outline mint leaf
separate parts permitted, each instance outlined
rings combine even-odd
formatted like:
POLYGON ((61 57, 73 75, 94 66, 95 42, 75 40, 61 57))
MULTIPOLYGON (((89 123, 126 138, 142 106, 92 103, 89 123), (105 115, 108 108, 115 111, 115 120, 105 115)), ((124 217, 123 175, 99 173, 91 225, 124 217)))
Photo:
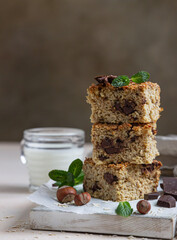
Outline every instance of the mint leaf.
POLYGON ((60 170, 56 170, 56 169, 49 172, 49 176, 52 180, 57 181, 52 185, 60 187, 65 185, 72 186, 77 185, 82 183, 84 178, 84 174, 82 170, 83 162, 79 159, 75 159, 70 165, 68 171, 60 170))
POLYGON ((115 87, 120 87, 128 85, 130 82, 129 77, 125 75, 122 75, 117 77, 112 81, 111 85, 115 87))
POLYGON ((66 180, 67 178, 67 171, 61 170, 53 170, 48 173, 50 174, 48 174, 51 179, 58 182, 62 182, 66 180))
POLYGON ((69 167, 68 172, 72 173, 75 178, 78 177, 81 172, 83 164, 83 162, 79 159, 74 160, 72 163, 71 163, 69 167))
POLYGON ((84 173, 82 170, 78 177, 74 179, 75 184, 73 185, 77 185, 83 183, 84 177, 84 173))
POLYGON ((67 177, 66 184, 63 185, 74 186, 74 177, 72 173, 68 172, 67 173, 67 177))
POLYGON ((131 206, 129 202, 120 202, 116 210, 115 211, 117 214, 118 215, 125 217, 127 217, 131 215, 133 211, 133 208, 132 210, 131 206))
POLYGON ((150 75, 148 72, 144 71, 139 71, 138 73, 134 74, 131 78, 132 81, 136 83, 141 83, 145 82, 149 79, 150 75))

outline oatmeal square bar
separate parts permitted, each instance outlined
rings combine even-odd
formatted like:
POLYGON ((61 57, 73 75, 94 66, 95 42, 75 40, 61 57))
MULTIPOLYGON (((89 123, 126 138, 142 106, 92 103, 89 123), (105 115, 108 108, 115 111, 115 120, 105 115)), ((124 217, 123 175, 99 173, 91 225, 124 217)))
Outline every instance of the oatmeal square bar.
POLYGON ((154 160, 152 164, 144 165, 146 164, 132 164, 128 163, 110 164, 105 164, 99 165, 95 164, 91 158, 85 160, 83 168, 84 174, 85 174, 84 179, 84 190, 90 193, 92 197, 99 198, 104 200, 121 201, 128 201, 143 198, 145 194, 156 191, 159 182, 161 162, 154 160))
POLYGON ((128 123, 148 123, 157 121, 160 117, 160 113, 162 110, 160 107, 160 88, 157 83, 147 82, 142 83, 138 84, 131 81, 129 85, 121 87, 115 87, 111 85, 111 81, 116 77, 114 76, 104 76, 104 79, 100 80, 98 84, 94 84, 88 88, 88 92, 87 101, 91 106, 92 113, 91 116, 91 123, 113 123, 118 124, 127 122, 128 123))
POLYGON ((136 164, 148 164, 152 163, 155 158, 159 155, 156 145, 155 135, 156 133, 156 123, 142 124, 131 124, 125 123, 121 125, 113 124, 99 124, 101 123, 92 125, 92 134, 91 134, 93 146, 93 162, 100 164, 105 163, 109 163, 130 162, 136 164))

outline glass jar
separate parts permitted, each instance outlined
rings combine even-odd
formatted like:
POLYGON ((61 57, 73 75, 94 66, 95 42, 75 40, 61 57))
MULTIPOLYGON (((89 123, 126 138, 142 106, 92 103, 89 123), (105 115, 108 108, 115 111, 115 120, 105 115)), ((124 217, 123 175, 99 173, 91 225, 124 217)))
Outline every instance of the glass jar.
POLYGON ((31 191, 35 190, 42 184, 49 181, 48 172, 54 169, 67 170, 71 162, 79 157, 83 161, 84 146, 85 140, 85 134, 83 130, 71 128, 36 128, 32 129, 24 130, 23 139, 21 142, 21 160, 23 164, 27 164, 29 174, 30 188, 31 191))

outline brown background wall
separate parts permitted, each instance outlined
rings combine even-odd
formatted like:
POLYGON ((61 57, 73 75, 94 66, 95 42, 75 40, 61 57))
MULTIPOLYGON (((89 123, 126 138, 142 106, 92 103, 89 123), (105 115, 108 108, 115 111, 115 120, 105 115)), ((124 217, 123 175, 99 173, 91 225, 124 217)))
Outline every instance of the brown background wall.
POLYGON ((88 140, 91 126, 89 122, 90 108, 85 102, 86 89, 93 81, 94 75, 107 74, 133 74, 140 70, 145 70, 151 73, 151 80, 159 83, 162 89, 162 105, 165 109, 159 122, 159 134, 177 133, 177 112, 176 108, 177 100, 177 82, 176 78, 177 66, 177 1, 155 0, 46 0, 0 0, 0 17, 0 140, 20 140, 24 129, 33 127, 46 126, 60 126, 77 127, 86 130, 88 140))

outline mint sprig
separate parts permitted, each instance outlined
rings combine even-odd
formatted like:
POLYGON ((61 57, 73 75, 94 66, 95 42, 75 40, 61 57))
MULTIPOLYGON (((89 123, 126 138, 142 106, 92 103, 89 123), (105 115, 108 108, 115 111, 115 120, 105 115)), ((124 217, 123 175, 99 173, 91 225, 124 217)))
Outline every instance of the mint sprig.
POLYGON ((115 211, 117 214, 118 215, 125 217, 127 217, 131 215, 133 211, 133 209, 131 207, 130 203, 125 201, 126 202, 120 202, 116 210, 115 211))
POLYGON ((125 75, 122 75, 117 77, 112 81, 111 85, 115 87, 120 87, 128 85, 130 82, 129 77, 125 75))
POLYGON ((144 71, 139 71, 138 73, 134 74, 131 78, 132 81, 136 83, 141 83, 145 82, 149 79, 150 75, 148 72, 144 71))
POLYGON ((148 72, 144 71, 139 71, 139 72, 135 74, 129 79, 129 77, 125 75, 122 75, 115 78, 114 79, 111 83, 112 86, 117 87, 121 87, 129 85, 130 81, 130 80, 138 84, 148 81, 148 80, 150 76, 150 74, 148 72))
POLYGON ((66 185, 74 187, 72 186, 74 186, 82 183, 84 178, 84 174, 82 170, 83 164, 83 162, 79 159, 75 159, 70 165, 68 169, 68 171, 60 170, 56 170, 56 169, 49 172, 49 176, 52 180, 56 181, 54 184, 54 186, 56 186, 60 187, 66 185))

